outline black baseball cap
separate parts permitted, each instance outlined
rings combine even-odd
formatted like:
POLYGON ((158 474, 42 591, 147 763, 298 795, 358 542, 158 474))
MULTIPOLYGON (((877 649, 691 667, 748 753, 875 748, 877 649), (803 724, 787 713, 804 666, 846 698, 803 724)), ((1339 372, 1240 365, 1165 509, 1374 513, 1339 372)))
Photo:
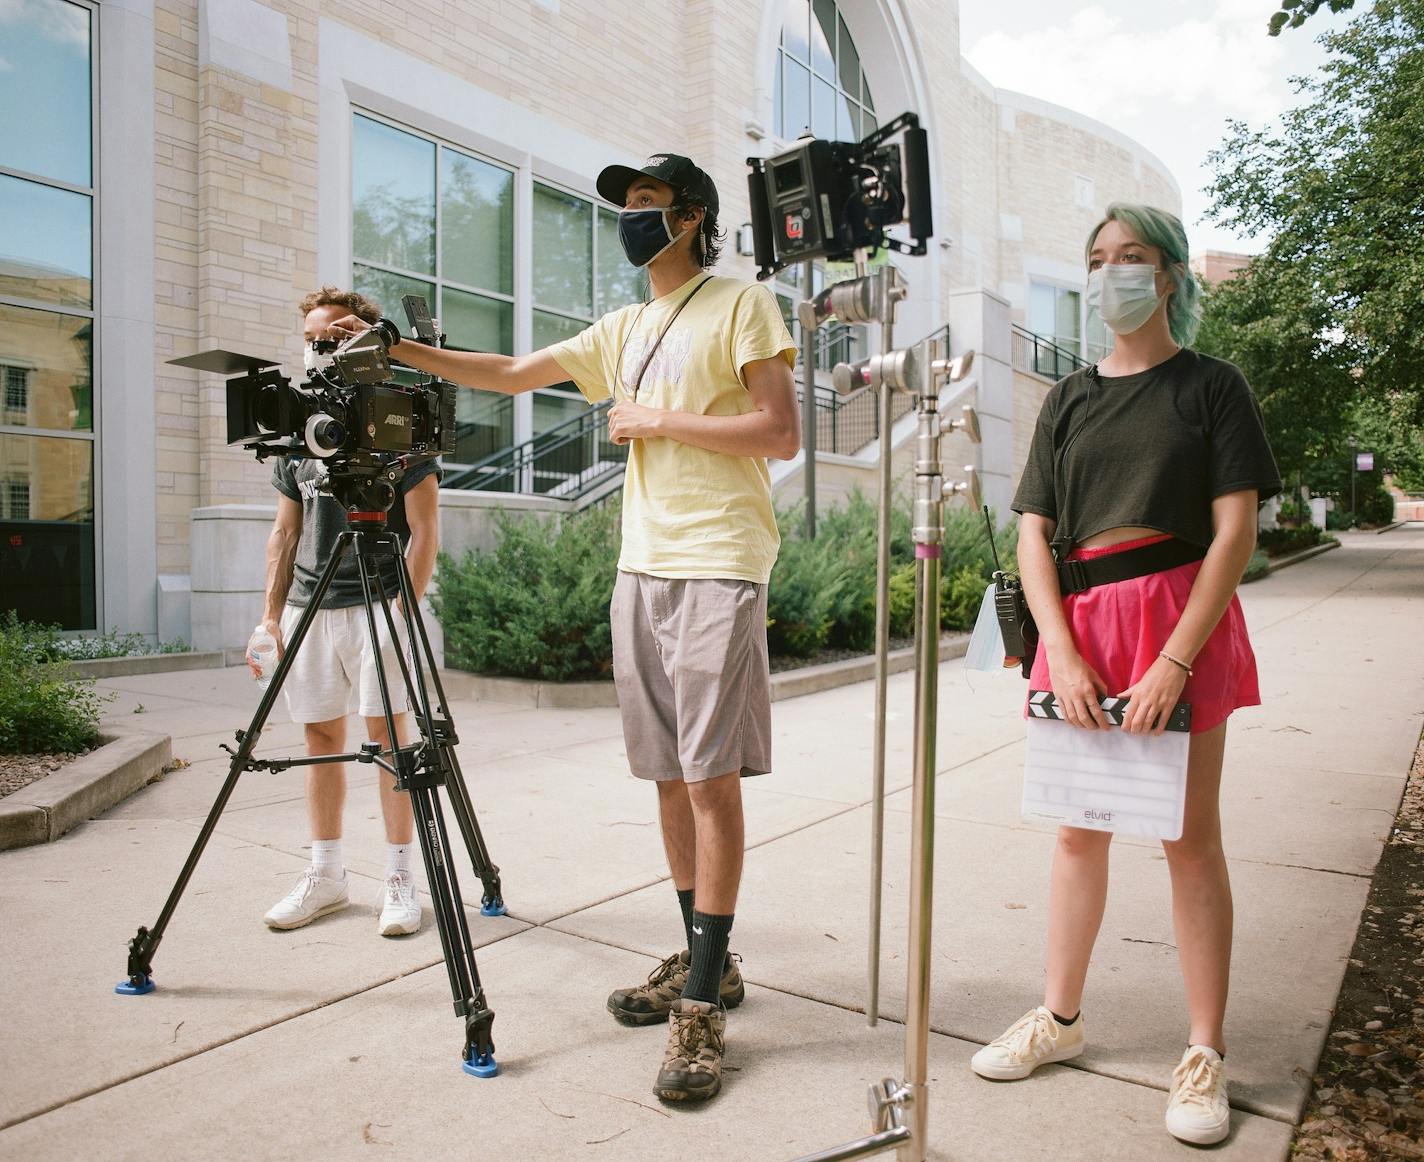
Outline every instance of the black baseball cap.
POLYGON ((609 202, 620 207, 626 203, 627 192, 636 179, 644 176, 656 179, 704 204, 710 216, 718 214, 719 200, 715 185, 710 177, 685 156, 664 153, 650 156, 641 170, 619 165, 608 166, 600 174, 596 183, 597 193, 609 202))

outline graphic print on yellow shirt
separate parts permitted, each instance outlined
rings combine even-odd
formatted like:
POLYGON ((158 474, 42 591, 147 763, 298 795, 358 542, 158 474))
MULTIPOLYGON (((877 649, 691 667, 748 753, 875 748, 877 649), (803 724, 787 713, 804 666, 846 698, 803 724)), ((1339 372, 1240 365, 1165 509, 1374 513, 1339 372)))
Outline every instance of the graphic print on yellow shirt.
MULTIPOLYGON (((781 356, 794 368, 797 353, 773 295, 765 286, 700 273, 678 289, 643 306, 633 305, 605 315, 582 333, 547 349, 591 404, 608 398, 631 399, 643 360, 686 297, 706 280, 668 329, 643 375, 636 402, 651 407, 704 415, 733 416, 755 411, 743 374, 748 363, 781 356)), ((665 438, 642 438, 630 442, 623 506, 623 539, 619 569, 671 578, 728 578, 766 583, 780 545, 765 458, 726 455, 665 438)))

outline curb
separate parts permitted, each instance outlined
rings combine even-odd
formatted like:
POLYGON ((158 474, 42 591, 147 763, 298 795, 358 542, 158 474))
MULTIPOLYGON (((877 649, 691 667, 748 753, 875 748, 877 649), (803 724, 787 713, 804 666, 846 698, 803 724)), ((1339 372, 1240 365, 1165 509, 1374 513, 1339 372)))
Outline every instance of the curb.
MULTIPOLYGON (((872 679, 875 673, 875 656, 869 655, 772 674, 771 700, 775 702, 819 692, 872 679)), ((970 634, 955 633, 941 637, 940 652, 941 662, 963 657, 967 650, 970 634)), ((910 646, 889 653, 887 660, 887 673, 895 674, 914 669, 916 647, 910 646)))
POLYGON ((73 661, 64 664, 64 676, 75 679, 98 679, 176 671, 221 668, 225 665, 226 651, 211 651, 140 655, 73 661))
POLYGON ((63 769, 38 780, 0 800, 0 851, 56 840, 78 824, 101 813, 147 784, 172 761, 171 737, 165 734, 124 732, 103 734, 104 744, 66 765, 63 769))
POLYGON ((1341 547, 1341 543, 1337 540, 1316 545, 1294 554, 1284 557, 1271 560, 1268 565, 1267 576, 1280 570, 1341 547))
MULTIPOLYGON (((590 681, 563 683, 488 676, 444 668, 439 674, 448 698, 499 702, 531 708, 560 709, 610 708, 619 705, 613 681, 590 681)), ((771 701, 776 702, 868 680, 874 676, 875 658, 869 655, 771 674, 771 701)), ((962 657, 966 653, 970 635, 954 632, 941 640, 941 661, 962 657)), ((888 672, 894 674, 913 669, 915 650, 912 646, 891 652, 888 657, 888 672)))

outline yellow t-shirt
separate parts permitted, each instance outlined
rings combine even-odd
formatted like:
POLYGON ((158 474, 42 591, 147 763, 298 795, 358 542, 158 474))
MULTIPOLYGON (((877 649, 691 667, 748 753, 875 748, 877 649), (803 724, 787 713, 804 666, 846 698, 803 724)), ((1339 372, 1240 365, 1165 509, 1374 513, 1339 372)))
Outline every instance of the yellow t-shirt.
MULTIPOLYGON (((744 377, 746 364, 783 355, 794 368, 797 352, 772 294, 765 286, 699 274, 676 290, 643 306, 637 304, 606 314, 585 331, 548 349, 591 404, 617 393, 617 399, 631 399, 641 362, 680 304, 706 278, 664 336, 643 377, 636 401, 651 407, 706 415, 733 416, 754 410, 744 377)), ((770 480, 765 458, 726 455, 665 438, 644 438, 630 442, 623 505, 623 538, 619 569, 669 578, 727 578, 767 583, 780 543, 771 499, 770 480)))

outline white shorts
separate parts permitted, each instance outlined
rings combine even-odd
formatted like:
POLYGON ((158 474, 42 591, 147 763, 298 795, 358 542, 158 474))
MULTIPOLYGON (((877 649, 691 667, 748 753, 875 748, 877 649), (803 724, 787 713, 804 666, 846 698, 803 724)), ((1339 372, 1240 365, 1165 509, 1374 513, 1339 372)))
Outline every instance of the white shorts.
MULTIPOLYGON (((325 722, 344 717, 351 712, 351 690, 356 690, 356 712, 365 717, 381 717, 384 713, 364 607, 359 605, 348 608, 318 609, 282 689, 293 721, 304 724, 325 722)), ((376 622, 393 714, 408 710, 407 694, 398 659, 383 614, 376 610, 376 622)), ((286 606, 281 621, 284 649, 303 610, 293 606, 286 606)), ((396 624, 402 651, 409 667, 410 658, 404 625, 398 618, 396 624)))

